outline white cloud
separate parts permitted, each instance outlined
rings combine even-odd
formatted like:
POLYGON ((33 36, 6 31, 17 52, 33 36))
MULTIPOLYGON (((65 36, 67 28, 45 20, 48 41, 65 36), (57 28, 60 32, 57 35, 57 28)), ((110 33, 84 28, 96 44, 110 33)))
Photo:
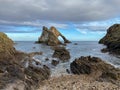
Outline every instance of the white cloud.
POLYGON ((92 21, 103 20, 115 17, 120 15, 119 9, 120 11, 120 4, 119 6, 120 0, 0 0, 0 20, 13 21, 28 21, 45 20, 63 21, 72 21, 74 22, 79 21, 77 22, 86 21, 92 21))
POLYGON ((83 34, 87 34, 88 31, 85 29, 83 29, 81 30, 77 28, 76 30, 81 33, 83 34))
POLYGON ((114 18, 120 16, 120 11, 119 13, 120 7, 120 0, 0 0, 0 25, 13 26, 29 26, 41 28, 43 26, 48 26, 46 27, 54 26, 58 28, 66 29, 70 24, 69 23, 75 24, 75 28, 78 28, 81 33, 86 34, 87 32, 87 30, 99 31, 103 31, 107 29, 110 26, 115 23, 120 23, 120 19, 117 18, 109 21, 106 21, 106 20, 114 18))

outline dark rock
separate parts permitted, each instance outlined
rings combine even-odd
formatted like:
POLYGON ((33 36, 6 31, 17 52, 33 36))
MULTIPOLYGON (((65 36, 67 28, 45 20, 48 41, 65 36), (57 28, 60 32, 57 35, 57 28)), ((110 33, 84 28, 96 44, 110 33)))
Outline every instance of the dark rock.
POLYGON ((60 61, 55 60, 52 60, 51 64, 55 66, 60 63, 58 62, 60 61))
POLYGON ((36 65, 41 65, 41 63, 37 61, 35 61, 36 65))
POLYGON ((34 50, 36 47, 33 47, 34 50))
POLYGON ((47 66, 43 65, 43 68, 36 67, 32 66, 29 66, 29 67, 25 69, 25 72, 27 79, 25 79, 26 84, 27 84, 26 88, 30 90, 34 90, 32 89, 31 89, 34 85, 34 88, 38 87, 40 82, 44 80, 49 78, 50 74, 50 70, 47 66))
POLYGON ((31 77, 32 80, 36 82, 44 80, 49 78, 50 74, 50 70, 47 66, 43 65, 43 68, 35 67, 33 66, 29 66, 29 67, 25 69, 25 73, 27 76, 31 77))
MULTIPOLYGON (((29 64, 28 67, 26 67, 22 64, 25 63, 26 65, 26 62, 30 63, 34 62, 38 65, 40 63, 33 59, 32 60, 32 56, 36 55, 40 55, 43 53, 39 52, 35 52, 27 54, 27 53, 20 52, 15 50, 13 41, 6 36, 8 35, 4 35, 6 34, 0 32, 0 90, 4 90, 5 87, 6 89, 7 84, 12 83, 15 85, 17 80, 24 83, 25 87, 25 89, 23 90, 33 90, 40 84, 38 83, 43 81, 42 80, 48 79, 50 75, 50 70, 47 66, 43 65, 43 67, 39 68, 33 66, 29 64), (33 87, 35 88, 32 88, 33 87)), ((13 88, 14 90, 14 87, 13 88)))
POLYGON ((104 48, 100 51, 103 53, 105 53, 109 51, 107 48, 104 48))
POLYGON ((22 69, 23 68, 21 68, 17 65, 11 65, 6 68, 6 69, 9 74, 13 77, 16 77, 18 79, 24 80, 25 77, 24 72, 22 69))
POLYGON ((32 57, 36 55, 42 55, 44 53, 42 52, 32 52, 27 54, 29 55, 27 56, 32 57))
POLYGON ((58 45, 63 43, 57 38, 60 36, 63 38, 65 44, 66 43, 70 43, 70 41, 65 38, 55 27, 52 26, 49 30, 47 27, 43 26, 43 30, 42 34, 37 43, 44 43, 50 46, 53 46, 58 45))
POLYGON ((112 25, 109 29, 108 27, 107 34, 98 42, 101 44, 105 44, 106 45, 109 52, 117 54, 120 54, 120 24, 116 24, 112 25))
POLYGON ((48 58, 44 59, 47 61, 50 59, 48 58))
POLYGON ((70 70, 68 69, 66 69, 66 71, 69 75, 70 74, 70 70))
POLYGON ((70 54, 68 50, 67 50, 63 47, 56 47, 54 52, 53 55, 54 58, 58 58, 63 61, 69 60, 70 58, 70 54))
POLYGON ((78 43, 74 43, 74 45, 78 45, 78 43))
POLYGON ((70 65, 70 68, 73 74, 84 74, 93 75, 93 77, 102 78, 106 79, 107 81, 108 79, 109 77, 109 80, 118 80, 119 82, 120 78, 120 69, 115 68, 111 65, 106 63, 99 58, 95 57, 89 57, 91 56, 83 57, 83 56, 79 58, 74 60, 70 65))

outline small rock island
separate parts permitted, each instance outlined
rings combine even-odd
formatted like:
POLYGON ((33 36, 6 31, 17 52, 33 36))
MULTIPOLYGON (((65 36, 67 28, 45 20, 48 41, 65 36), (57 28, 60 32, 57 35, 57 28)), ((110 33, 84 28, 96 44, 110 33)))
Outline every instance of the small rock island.
POLYGON ((50 46, 53 46, 62 44, 62 43, 58 38, 60 35, 63 39, 65 44, 66 43, 70 43, 70 41, 66 39, 66 37, 61 34, 56 28, 52 26, 52 28, 51 26, 49 30, 47 27, 43 26, 43 30, 41 35, 38 40, 37 43, 44 43, 50 46))

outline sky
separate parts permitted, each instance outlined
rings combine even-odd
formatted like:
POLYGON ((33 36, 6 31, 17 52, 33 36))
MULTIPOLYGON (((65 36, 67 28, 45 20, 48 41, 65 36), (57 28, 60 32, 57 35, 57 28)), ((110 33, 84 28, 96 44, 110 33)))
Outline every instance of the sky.
POLYGON ((39 36, 41 35, 42 29, 43 26, 47 26, 49 28, 52 26, 54 26, 64 35, 70 40, 73 41, 98 41, 105 35, 108 28, 112 25, 117 23, 118 25, 120 22, 120 0, 0 0, 0 32, 5 32, 9 37, 15 41, 37 41, 39 36))

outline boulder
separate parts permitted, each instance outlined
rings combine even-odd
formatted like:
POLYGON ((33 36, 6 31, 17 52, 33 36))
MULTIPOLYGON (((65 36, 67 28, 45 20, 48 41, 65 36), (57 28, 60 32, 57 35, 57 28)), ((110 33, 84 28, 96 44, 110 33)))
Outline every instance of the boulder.
POLYGON ((70 65, 70 68, 73 74, 79 74, 77 75, 84 74, 90 75, 92 76, 98 78, 96 79, 103 78, 108 80, 109 77, 109 80, 118 80, 120 83, 120 69, 118 69, 109 64, 106 63, 99 58, 97 57, 92 57, 90 56, 84 57, 83 56, 79 58, 74 60, 70 65))
POLYGON ((29 66, 29 67, 25 69, 25 75, 26 73, 27 77, 31 77, 32 80, 31 81, 30 79, 31 83, 32 81, 37 83, 35 84, 40 84, 38 82, 42 81, 43 80, 48 79, 50 75, 50 70, 47 66, 43 65, 42 69, 41 67, 39 68, 40 67, 29 66))
POLYGON ((109 52, 113 53, 120 54, 120 24, 116 24, 112 25, 109 29, 108 27, 107 34, 98 42, 101 44, 102 44, 106 45, 109 52))
POLYGON ((68 50, 67 50, 63 47, 56 47, 54 52, 52 56, 52 57, 57 58, 58 58, 63 61, 66 61, 70 59, 70 54, 68 50))
POLYGON ((38 43, 44 43, 50 46, 53 46, 58 45, 63 43, 57 38, 60 36, 63 38, 65 44, 66 43, 70 43, 70 41, 65 38, 55 27, 52 26, 49 30, 47 27, 43 26, 43 31, 40 37, 37 42, 38 43))
POLYGON ((60 61, 55 60, 52 60, 51 64, 55 66, 60 63, 58 62, 60 61))

